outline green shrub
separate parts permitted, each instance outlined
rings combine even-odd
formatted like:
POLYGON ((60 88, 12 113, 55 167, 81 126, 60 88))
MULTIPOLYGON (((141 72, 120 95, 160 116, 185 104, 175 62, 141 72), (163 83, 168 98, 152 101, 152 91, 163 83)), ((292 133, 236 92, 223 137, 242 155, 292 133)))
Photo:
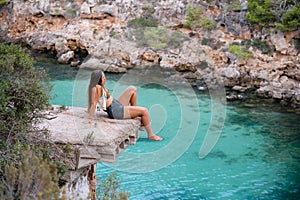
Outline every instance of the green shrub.
POLYGON ((112 173, 112 174, 108 176, 104 181, 103 179, 101 185, 99 184, 96 191, 97 199, 102 200, 127 200, 129 196, 129 193, 127 192, 122 191, 121 186, 121 182, 122 180, 118 177, 116 173, 112 173))
POLYGON ((246 46, 252 45, 251 44, 251 40, 245 39, 244 38, 241 42, 241 45, 246 46))
POLYGON ((208 38, 203 38, 201 42, 201 45, 209 45, 210 41, 210 39, 208 38))
MULTIPOLYGON (((247 48, 249 48, 251 46, 256 49, 259 49, 264 54, 268 54, 272 52, 272 50, 270 46, 268 45, 266 41, 263 41, 258 39, 254 39, 253 41, 245 39, 246 40, 242 40, 240 45, 245 46, 247 48)), ((234 44, 238 45, 240 44, 236 43, 234 44)))
POLYGON ((300 39, 296 39, 295 41, 294 39, 294 45, 297 50, 300 51, 300 39))
POLYGON ((137 42, 137 47, 151 47, 155 49, 163 49, 169 47, 171 48, 180 46, 183 41, 187 39, 181 31, 171 31, 166 28, 161 26, 157 26, 157 22, 155 19, 151 18, 146 18, 140 17, 129 21, 127 25, 132 28, 134 28, 129 31, 127 36, 137 42))
POLYGON ((246 16, 249 21, 253 23, 257 24, 261 26, 272 26, 276 20, 275 15, 271 10, 273 5, 271 0, 249 0, 248 2, 248 6, 249 12, 246 16))
POLYGON ((25 150, 22 154, 20 162, 16 163, 10 163, 5 166, 4 170, 3 175, 0 181, 0 199, 59 199, 59 195, 58 176, 57 169, 55 164, 46 160, 42 159, 42 153, 30 150, 25 150))
POLYGON ((189 29, 193 29, 200 25, 200 19, 202 12, 200 7, 199 7, 188 5, 187 7, 187 11, 186 22, 184 24, 185 27, 189 29))
POLYGON ((0 0, 0 6, 5 5, 7 2, 7 0, 0 0))
POLYGON ((297 29, 300 25, 300 6, 296 6, 291 9, 284 12, 282 18, 281 23, 275 23, 276 27, 284 31, 291 31, 297 29))
POLYGON ((217 24, 216 22, 205 16, 204 17, 200 16, 202 15, 202 11, 200 7, 199 7, 188 5, 187 8, 187 13, 186 20, 184 24, 184 27, 192 30, 198 28, 198 27, 202 27, 203 29, 210 30, 215 29, 217 24))
POLYGON ((157 27, 158 25, 158 24, 157 20, 151 17, 147 18, 141 17, 139 17, 128 21, 127 26, 132 28, 139 29, 137 28, 153 27, 157 27))
POLYGON ((183 41, 187 40, 188 38, 184 36, 184 34, 180 31, 176 30, 178 31, 173 31, 172 30, 171 35, 168 40, 168 47, 172 48, 175 47, 175 48, 180 46, 181 45, 183 41))
POLYGON ((236 45, 237 46, 241 44, 238 42, 234 42, 230 44, 232 45, 236 45))
POLYGON ((266 42, 267 41, 262 41, 258 39, 254 39, 252 43, 253 46, 258 49, 262 51, 263 54, 268 54, 273 51, 271 49, 269 46, 266 42))
MULTIPOLYGON (((67 7, 65 11, 66 11, 64 15, 65 16, 69 18, 77 17, 76 16, 76 8, 71 7, 67 7)), ((68 0, 70 1, 72 0, 68 0)))
POLYGON ((50 153, 49 144, 49 131, 37 127, 39 123, 45 116, 43 111, 47 109, 49 105, 50 93, 52 87, 49 83, 49 80, 44 71, 36 69, 33 65, 34 61, 29 55, 24 52, 20 46, 14 45, 5 45, 0 42, 0 122, 0 175, 4 174, 4 167, 8 164, 16 165, 20 161, 22 154, 29 146, 33 146, 38 149, 48 157, 50 153))
POLYGON ((202 28, 208 30, 212 30, 216 28, 217 24, 216 22, 207 17, 205 17, 201 19, 200 23, 202 28))
POLYGON ((268 0, 248 0, 248 7, 249 11, 246 16, 247 18, 252 24, 261 26, 262 27, 273 27, 275 26, 280 29, 284 31, 289 31, 294 30, 298 28, 300 24, 299 20, 300 16, 300 5, 299 1, 288 1, 268 0))
MULTIPOLYGON (((0 103, 0 118, 2 122, 0 126, 1 133, 7 131, 11 132, 10 136, 14 135, 14 131, 23 131, 29 129, 43 117, 39 112, 47 108, 49 104, 50 95, 49 94, 52 88, 49 84, 49 80, 44 71, 35 69, 33 65, 34 62, 32 58, 22 50, 19 46, 13 45, 5 45, 0 43, 0 55, 1 97, 2 101, 0 103), (17 127, 16 124, 20 121, 23 124, 17 127)), ((0 135, 6 139, 8 135, 0 135)))
POLYGON ((190 21, 195 21, 199 20, 200 17, 202 13, 201 9, 199 7, 188 5, 187 8, 188 13, 187 16, 187 20, 190 21))
POLYGON ((226 6, 225 10, 230 11, 238 11, 242 9, 242 6, 239 0, 235 0, 233 1, 228 4, 228 6, 226 6))
POLYGON ((272 50, 270 46, 268 45, 266 41, 262 41, 258 39, 254 39, 253 41, 246 39, 244 40, 242 40, 241 43, 237 42, 235 42, 231 43, 230 47, 230 52, 235 54, 237 57, 243 58, 247 58, 252 56, 252 53, 246 50, 248 48, 252 46, 253 48, 261 50, 263 54, 268 54, 272 52, 272 50))
POLYGON ((136 38, 138 42, 137 47, 151 47, 157 50, 160 49, 164 49, 168 47, 171 48, 175 47, 179 47, 182 43, 183 41, 187 39, 188 38, 184 36, 182 32, 178 31, 171 31, 161 26, 157 27, 150 27, 143 29, 139 29, 134 32, 136 38))
POLYGON ((252 57, 252 53, 250 51, 246 50, 244 46, 238 45, 230 45, 228 49, 228 51, 232 53, 238 58, 248 58, 252 57))
POLYGON ((109 32, 109 36, 111 37, 115 37, 117 33, 116 32, 112 30, 112 31, 109 32))
POLYGON ((206 0, 206 2, 210 5, 215 5, 217 3, 215 2, 219 0, 206 0))
POLYGON ((163 49, 167 47, 167 45, 169 37, 166 29, 165 28, 160 26, 161 27, 151 27, 146 29, 144 33, 144 37, 147 42, 147 44, 155 49, 163 49))

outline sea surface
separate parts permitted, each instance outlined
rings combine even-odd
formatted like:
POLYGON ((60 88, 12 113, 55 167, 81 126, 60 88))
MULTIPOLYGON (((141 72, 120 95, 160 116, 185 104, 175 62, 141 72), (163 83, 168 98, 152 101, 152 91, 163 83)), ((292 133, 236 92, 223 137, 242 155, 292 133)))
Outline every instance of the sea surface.
MULTIPOLYGON (((300 115, 290 112, 290 108, 285 108, 277 102, 261 100, 247 101, 247 94, 244 101, 231 103, 223 101, 224 95, 221 90, 217 95, 212 91, 199 91, 171 73, 155 68, 147 68, 126 74, 106 74, 108 87, 112 95, 117 98, 123 89, 130 85, 136 85, 138 93, 138 104, 149 109, 153 131, 165 139, 160 142, 149 141, 145 132, 139 131, 139 139, 136 144, 127 148, 117 159, 116 163, 98 163, 96 174, 99 184, 111 174, 116 173, 121 182, 121 189, 129 193, 129 199, 137 200, 174 199, 300 199, 300 115)), ((36 64, 46 69, 50 76, 53 87, 51 104, 86 107, 87 99, 87 88, 91 71, 73 68, 48 62, 40 62, 36 64)))

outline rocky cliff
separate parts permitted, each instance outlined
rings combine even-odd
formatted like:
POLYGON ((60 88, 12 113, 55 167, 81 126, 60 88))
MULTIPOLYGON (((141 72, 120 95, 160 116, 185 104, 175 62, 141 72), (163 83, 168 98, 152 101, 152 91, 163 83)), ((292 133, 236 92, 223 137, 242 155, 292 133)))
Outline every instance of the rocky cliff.
POLYGON ((157 1, 109 0, 77 0, 73 1, 37 0, 12 0, 0 6, 0 41, 11 43, 20 43, 32 50, 50 53, 56 56, 59 62, 81 67, 100 68, 109 72, 125 72, 131 68, 146 65, 159 65, 163 68, 170 68, 175 69, 195 86, 202 88, 213 84, 221 77, 225 86, 239 92, 254 91, 258 96, 277 99, 285 104, 290 104, 296 109, 300 109, 300 66, 299 41, 300 37, 299 30, 291 32, 283 32, 273 29, 256 29, 251 27, 245 18, 247 11, 247 1, 240 1, 242 9, 227 9, 231 6, 225 1, 215 1, 211 3, 204 1, 174 0, 157 1), (142 29, 134 30, 127 25, 131 20, 142 19, 155 19, 158 24, 155 30, 149 29, 144 35, 164 36, 177 40, 164 45, 160 37, 157 43, 162 46, 140 45, 141 39, 135 32, 142 29), (216 27, 212 29, 206 29, 199 27, 192 30, 185 28, 188 12, 187 7, 191 6, 200 7, 203 15, 216 23, 216 27), (240 51, 250 52, 252 56, 246 57, 238 56, 230 51, 230 45, 248 43, 240 51), (181 37, 173 37, 173 32, 181 32, 181 37), (268 48, 258 48, 263 45, 268 48))

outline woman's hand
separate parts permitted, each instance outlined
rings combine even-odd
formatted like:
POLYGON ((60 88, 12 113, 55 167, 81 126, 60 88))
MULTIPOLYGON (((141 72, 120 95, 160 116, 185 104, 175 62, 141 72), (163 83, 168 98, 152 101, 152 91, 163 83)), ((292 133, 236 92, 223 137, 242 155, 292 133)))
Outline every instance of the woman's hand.
POLYGON ((89 119, 84 122, 85 123, 91 124, 93 120, 92 118, 87 118, 89 119))

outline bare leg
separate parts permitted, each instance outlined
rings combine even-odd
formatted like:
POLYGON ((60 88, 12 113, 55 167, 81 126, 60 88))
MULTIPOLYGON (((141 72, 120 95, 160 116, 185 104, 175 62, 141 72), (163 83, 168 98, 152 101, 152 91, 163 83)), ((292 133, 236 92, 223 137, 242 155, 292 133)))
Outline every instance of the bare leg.
MULTIPOLYGON (((136 106, 137 98, 137 96, 136 87, 132 86, 129 86, 120 96, 118 100, 124 107, 127 106, 136 106)), ((124 118, 132 118, 128 109, 124 109, 124 118)))
POLYGON ((137 102, 137 96, 136 87, 132 86, 129 86, 120 96, 118 99, 119 102, 124 106, 129 106, 127 105, 136 106, 137 102))
POLYGON ((151 127, 150 122, 150 118, 149 113, 147 109, 143 107, 133 106, 124 106, 124 118, 132 118, 141 117, 142 124, 143 124, 146 130, 148 135, 148 139, 152 140, 156 140, 158 141, 162 140, 162 138, 154 134, 151 127), (128 115, 129 113, 129 117, 128 115))

